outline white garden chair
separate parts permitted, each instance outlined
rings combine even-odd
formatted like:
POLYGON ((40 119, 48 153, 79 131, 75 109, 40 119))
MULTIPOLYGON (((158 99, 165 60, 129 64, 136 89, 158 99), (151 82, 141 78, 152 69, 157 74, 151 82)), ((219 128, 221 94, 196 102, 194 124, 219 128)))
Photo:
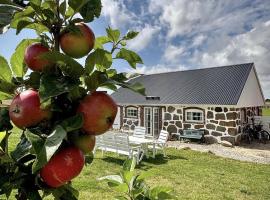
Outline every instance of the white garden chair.
POLYGON ((135 137, 141 138, 145 138, 146 136, 146 128, 145 127, 137 126, 136 126, 134 130, 133 135, 135 137))
POLYGON ((148 148, 152 148, 153 152, 153 155, 154 159, 157 152, 158 149, 162 150, 164 157, 166 157, 166 154, 165 149, 166 143, 168 139, 169 133, 167 131, 163 130, 161 130, 160 134, 158 138, 158 139, 153 142, 153 145, 149 145, 148 148))

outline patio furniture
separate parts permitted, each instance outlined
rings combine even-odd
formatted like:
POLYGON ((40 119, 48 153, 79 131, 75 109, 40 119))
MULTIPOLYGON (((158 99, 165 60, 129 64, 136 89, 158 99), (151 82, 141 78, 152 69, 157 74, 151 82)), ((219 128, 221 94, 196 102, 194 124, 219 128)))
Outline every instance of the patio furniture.
POLYGON ((157 140, 153 141, 153 145, 148 146, 148 147, 153 149, 153 155, 154 159, 157 152, 158 149, 162 150, 164 158, 165 157, 166 157, 165 147, 166 145, 167 139, 168 141, 169 133, 167 132, 168 131, 162 130, 161 129, 160 134, 157 140))
POLYGON ((188 139, 197 139, 201 141, 202 142, 204 142, 204 130, 202 129, 185 129, 187 130, 183 130, 183 135, 180 135, 180 140, 183 139, 183 140, 188 139))
POLYGON ((148 146, 149 144, 153 144, 153 139, 146 138, 142 138, 134 136, 129 136, 129 140, 132 145, 140 145, 142 150, 143 150, 145 155, 146 155, 147 159, 149 157, 148 150, 148 146))
POLYGON ((136 126, 133 133, 133 136, 139 138, 145 138, 146 136, 146 128, 145 127, 137 126, 136 126))
POLYGON ((96 149, 100 149, 102 152, 102 156, 104 155, 104 151, 107 152, 113 152, 119 154, 128 156, 130 158, 134 156, 136 157, 137 164, 141 161, 144 155, 144 151, 141 149, 140 145, 135 146, 131 146, 128 135, 120 133, 116 134, 112 133, 107 133, 100 136, 97 136, 96 144, 94 152, 95 154, 96 149))

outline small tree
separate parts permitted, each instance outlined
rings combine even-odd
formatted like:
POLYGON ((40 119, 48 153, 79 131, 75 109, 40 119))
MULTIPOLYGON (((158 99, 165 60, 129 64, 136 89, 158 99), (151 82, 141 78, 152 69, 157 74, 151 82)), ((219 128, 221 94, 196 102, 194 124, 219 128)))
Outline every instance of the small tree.
POLYGON ((157 186, 153 188, 150 188, 145 181, 145 179, 148 175, 147 173, 141 174, 137 174, 135 170, 136 163, 136 159, 135 158, 126 160, 120 173, 116 175, 109 175, 98 179, 107 181, 108 186, 113 189, 122 194, 114 197, 115 200, 160 200, 177 199, 177 196, 174 194, 172 189, 167 187, 161 186, 157 186))
MULTIPOLYGON (((20 200, 30 199, 36 200, 41 199, 45 196, 51 194, 57 199, 78 199, 79 192, 71 186, 71 180, 65 179, 58 180, 61 186, 52 187, 39 173, 46 167, 56 168, 49 161, 68 155, 64 160, 66 165, 72 164, 71 153, 82 155, 77 150, 67 151, 69 147, 77 146, 74 142, 77 138, 103 133, 105 130, 89 133, 85 127, 85 115, 95 111, 87 109, 84 113, 78 113, 78 108, 86 97, 97 98, 92 96, 99 87, 116 90, 118 85, 143 94, 145 91, 141 84, 137 83, 132 84, 127 82, 128 78, 125 73, 119 73, 112 67, 113 59, 123 59, 133 68, 143 61, 136 53, 125 48, 126 42, 137 36, 138 32, 130 31, 122 37, 119 30, 115 30, 109 27, 106 29, 107 35, 95 38, 93 50, 88 46, 85 54, 84 43, 80 43, 81 47, 75 42, 60 41, 68 34, 77 38, 82 38, 88 41, 94 38, 88 31, 86 35, 80 26, 88 28, 85 24, 100 16, 101 8, 101 0, 32 0, 28 1, 18 0, 0 0, 0 32, 4 33, 8 28, 16 29, 16 35, 24 29, 32 29, 37 32, 37 38, 25 39, 20 42, 8 63, 4 57, 0 56, 0 100, 14 99, 25 91, 31 90, 31 98, 38 97, 41 105, 36 108, 34 104, 29 103, 30 107, 47 112, 46 117, 42 117, 39 123, 27 125, 23 122, 18 123, 13 117, 13 124, 23 124, 18 126, 22 129, 20 140, 15 149, 9 153, 9 139, 12 135, 12 125, 9 118, 16 114, 21 114, 19 108, 1 107, 0 112, 0 166, 0 195, 4 195, 8 198, 13 190, 17 190, 16 198, 20 200), (86 56, 85 64, 81 65, 75 58, 86 56), (63 50, 67 54, 60 52, 60 43, 63 50), (38 52, 42 52, 38 55, 34 55, 38 52), (30 66, 33 71, 29 70, 30 66)), ((83 163, 91 163, 93 157, 91 153, 83 157, 83 163)), ((81 170, 77 170, 70 179, 76 176, 81 170)), ((105 118, 112 125, 112 118, 105 118)), ((25 119, 35 116, 30 113, 25 119)), ((72 167, 61 171, 72 171, 72 167)), ((96 113, 97 118, 105 117, 96 113)), ((55 171, 50 175, 55 178, 55 171)), ((109 99, 108 95, 97 102, 105 98, 109 99)))

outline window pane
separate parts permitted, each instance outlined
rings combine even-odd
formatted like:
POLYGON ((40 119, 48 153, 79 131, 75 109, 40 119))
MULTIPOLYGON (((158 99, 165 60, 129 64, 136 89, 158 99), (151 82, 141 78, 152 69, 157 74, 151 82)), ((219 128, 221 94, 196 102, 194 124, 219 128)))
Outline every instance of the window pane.
POLYGON ((197 122, 195 121, 202 122, 203 120, 203 112, 195 110, 196 109, 192 109, 189 111, 186 110, 186 119, 187 121, 191 121, 195 122, 193 121, 197 122))
POLYGON ((137 117, 138 115, 138 110, 135 108, 127 108, 127 117, 137 117))

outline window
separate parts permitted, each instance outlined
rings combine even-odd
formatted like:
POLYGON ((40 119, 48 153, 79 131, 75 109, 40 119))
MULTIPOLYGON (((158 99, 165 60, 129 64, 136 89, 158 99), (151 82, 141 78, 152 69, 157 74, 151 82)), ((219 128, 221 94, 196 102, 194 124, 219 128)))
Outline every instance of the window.
POLYGON ((138 116, 138 109, 134 107, 130 107, 126 108, 126 117, 135 118, 139 117, 138 116))
POLYGON ((199 109, 186 109, 185 112, 185 121, 188 122, 197 122, 202 123, 204 120, 203 111, 199 109))

